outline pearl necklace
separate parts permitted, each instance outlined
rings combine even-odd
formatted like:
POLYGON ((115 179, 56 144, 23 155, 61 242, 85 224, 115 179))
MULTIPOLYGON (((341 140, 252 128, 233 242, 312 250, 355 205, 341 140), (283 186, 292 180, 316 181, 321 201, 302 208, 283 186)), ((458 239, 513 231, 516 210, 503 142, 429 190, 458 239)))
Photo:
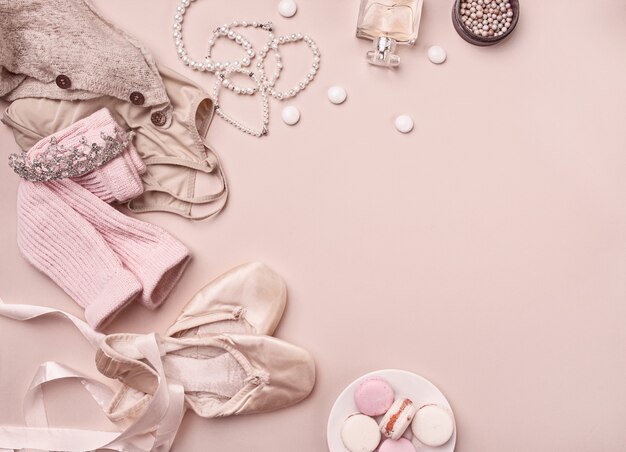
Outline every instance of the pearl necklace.
POLYGON ((282 69, 281 58, 277 48, 281 45, 292 42, 304 41, 308 46, 313 54, 313 60, 312 67, 306 75, 304 79, 291 89, 283 92, 271 88, 270 95, 277 100, 284 100, 295 96, 301 91, 305 89, 308 84, 312 82, 319 68, 321 58, 320 53, 315 42, 309 36, 298 33, 287 36, 283 36, 276 38, 271 38, 267 45, 259 53, 260 59, 256 65, 263 80, 267 80, 267 86, 273 87, 278 76, 277 72, 271 79, 266 79, 264 73, 264 61, 270 49, 274 52, 278 62, 277 67, 282 69))
POLYGON ((247 56, 243 58, 241 62, 236 61, 231 64, 238 66, 249 66, 255 55, 252 45, 244 36, 235 32, 233 28, 242 27, 250 27, 260 28, 272 32, 272 23, 270 22, 264 24, 260 24, 256 22, 250 23, 244 21, 240 23, 234 20, 230 25, 226 24, 218 28, 213 32, 213 36, 208 42, 207 57, 205 61, 206 69, 211 72, 214 70, 218 71, 223 67, 225 70, 230 64, 230 62, 221 63, 217 62, 214 65, 210 59, 212 48, 220 37, 225 36, 234 41, 246 50, 247 56))
POLYGON ((217 115, 244 133, 259 137, 267 135, 269 122, 269 105, 268 98, 271 97, 280 101, 294 97, 308 86, 314 78, 319 68, 321 58, 319 50, 316 44, 309 36, 299 33, 285 36, 275 37, 273 33, 273 26, 272 22, 240 21, 234 21, 229 24, 225 24, 215 29, 208 41, 207 54, 203 61, 195 60, 190 57, 185 49, 182 31, 182 23, 187 9, 194 0, 181 0, 174 17, 173 36, 178 56, 184 64, 197 71, 213 73, 218 79, 214 85, 212 95, 217 115), (279 51, 280 45, 304 41, 312 52, 313 58, 312 66, 304 78, 291 89, 284 91, 277 90, 275 86, 283 67, 282 58, 279 51), (219 103, 219 93, 222 86, 238 94, 249 95, 260 93, 262 99, 263 117, 260 131, 246 126, 231 117, 224 112, 219 103), (217 40, 225 37, 233 41, 245 51, 245 55, 239 60, 231 61, 215 61, 212 57, 212 50, 217 40), (236 30, 242 28, 255 28, 262 29, 268 32, 268 40, 265 46, 257 53, 248 39, 236 30), (232 83, 230 76, 234 73, 241 73, 249 76, 255 83, 253 87, 242 87, 232 83), (274 52, 275 68, 272 75, 268 77, 265 71, 265 61, 270 52, 274 52), (257 73, 247 69, 258 55, 259 59, 256 65, 257 73))
MULTIPOLYGON (((249 88, 241 88, 231 83, 230 80, 223 77, 224 72, 230 68, 236 69, 249 66, 252 60, 256 55, 251 44, 245 37, 237 33, 233 29, 239 27, 246 27, 251 26, 261 28, 270 32, 269 36, 273 38, 271 22, 260 24, 256 22, 250 23, 245 21, 241 22, 233 21, 230 25, 226 24, 220 27, 215 30, 213 36, 208 42, 207 56, 205 60, 205 70, 216 73, 216 75, 224 80, 223 86, 224 86, 238 94, 246 94, 250 95, 257 92, 257 87, 249 88), (245 49, 247 55, 240 61, 236 61, 214 62, 211 58, 212 49, 216 42, 221 36, 225 36, 234 41, 245 49)), ((276 78, 280 74, 275 74, 276 78)))
POLYGON ((257 137, 261 137, 268 134, 269 116, 269 109, 267 91, 266 87, 262 85, 259 78, 253 72, 243 68, 231 66, 223 72, 215 83, 212 95, 215 105, 215 111, 218 116, 244 133, 257 137), (262 123, 262 127, 259 131, 243 125, 240 121, 234 119, 223 111, 218 101, 220 87, 227 86, 228 80, 226 77, 233 72, 239 72, 247 75, 255 82, 256 86, 262 97, 262 106, 263 110, 262 123))

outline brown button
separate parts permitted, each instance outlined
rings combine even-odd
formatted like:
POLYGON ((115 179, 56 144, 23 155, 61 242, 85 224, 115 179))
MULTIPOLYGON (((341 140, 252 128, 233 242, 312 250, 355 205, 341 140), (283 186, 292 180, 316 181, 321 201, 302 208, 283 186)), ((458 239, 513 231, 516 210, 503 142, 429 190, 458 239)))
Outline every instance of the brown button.
POLYGON ((135 91, 130 94, 130 101, 135 105, 143 105, 145 101, 144 95, 142 93, 135 91))
POLYGON ((160 126, 158 127, 164 126, 167 120, 167 119, 166 115, 162 112, 161 111, 157 111, 157 112, 152 113, 151 118, 152 123, 156 126, 160 126))
POLYGON ((70 78, 65 75, 58 75, 55 80, 58 87, 62 89, 67 89, 71 87, 71 82, 70 78))

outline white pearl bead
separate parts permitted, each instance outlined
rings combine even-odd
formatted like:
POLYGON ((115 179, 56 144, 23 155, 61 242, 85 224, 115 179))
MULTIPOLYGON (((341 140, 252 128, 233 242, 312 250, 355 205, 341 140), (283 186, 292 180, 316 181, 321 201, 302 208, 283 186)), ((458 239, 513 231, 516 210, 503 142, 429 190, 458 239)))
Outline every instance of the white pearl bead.
POLYGON ((408 133, 413 129, 414 125, 414 123, 411 117, 407 115, 399 115, 395 120, 395 126, 398 131, 402 133, 408 133))
POLYGON ((300 111, 296 107, 292 106, 286 106, 282 111, 281 115, 284 122, 289 125, 295 125, 300 119, 300 111))
POLYGON ((435 64, 439 64, 444 63, 447 57, 446 52, 442 47, 438 46, 431 46, 428 50, 428 57, 431 62, 435 64))
POLYGON ((333 86, 327 91, 328 99, 334 104, 341 104, 346 100, 347 96, 347 92, 343 87, 339 86, 333 86))
POLYGON ((280 14, 284 17, 288 18, 293 17, 296 13, 297 9, 297 5, 294 0, 281 0, 278 5, 278 10, 280 14))

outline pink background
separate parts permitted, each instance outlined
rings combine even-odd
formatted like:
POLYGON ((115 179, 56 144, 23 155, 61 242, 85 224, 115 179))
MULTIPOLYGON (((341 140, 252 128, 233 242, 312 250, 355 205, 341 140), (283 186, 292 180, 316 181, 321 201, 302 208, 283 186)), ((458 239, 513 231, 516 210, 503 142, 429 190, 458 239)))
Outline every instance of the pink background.
MULTIPOLYGON (((523 0, 519 26, 505 44, 479 49, 459 39, 449 18, 452 1, 426 0, 418 43, 413 49, 401 48, 402 69, 391 71, 368 66, 363 57, 370 44, 354 37, 358 0, 299 0, 298 14, 290 20, 278 16, 275 0, 196 1, 185 20, 187 45, 193 54, 202 54, 209 29, 230 20, 274 20, 279 33, 308 32, 318 43, 323 56, 320 74, 310 88, 290 102, 303 112, 299 125, 290 128, 280 121, 281 104, 272 100, 270 135, 264 139, 248 138, 218 119, 210 129, 210 141, 222 157, 232 190, 228 207, 216 220, 194 223, 166 214, 147 214, 140 217, 163 226, 193 249, 193 262, 165 306, 153 313, 134 305, 111 325, 109 332, 163 332, 193 293, 215 276, 242 262, 263 260, 287 279, 290 303, 276 336, 310 349, 318 362, 318 381, 312 396, 297 406, 274 413, 219 420, 204 420, 188 412, 174 446, 175 451, 317 452, 326 450, 326 420, 334 399, 347 384, 363 373, 380 368, 401 368, 426 376, 444 392, 456 412, 459 451, 626 451, 626 151, 626 3, 621 0, 523 0), (417 126, 409 136, 396 133, 392 119, 403 112, 412 115, 417 126), (326 90, 337 83, 350 93, 346 104, 334 107, 326 98, 326 90), (426 49, 436 43, 448 51, 448 61, 439 67, 426 60, 426 49)), ((51 319, 25 324, 0 319, 0 423, 22 423, 21 400, 39 362, 56 359, 97 377, 91 350, 67 323, 51 319)), ((15 244, 15 199, 18 180, 6 164, 1 164, 0 294, 7 303, 41 304, 83 314, 58 287, 24 261, 15 244)), ((177 61, 170 32, 176 1, 97 0, 103 14, 142 40, 159 61, 211 88, 210 75, 193 73, 177 61)), ((107 426, 78 387, 58 385, 49 391, 52 425, 107 426)), ((286 70, 279 86, 287 87, 299 80, 309 64, 307 52, 292 45, 283 51, 286 70)), ((250 122, 260 110, 258 98, 237 101, 225 97, 224 106, 250 122)), ((0 127, 3 160, 16 148, 8 127, 0 127)))

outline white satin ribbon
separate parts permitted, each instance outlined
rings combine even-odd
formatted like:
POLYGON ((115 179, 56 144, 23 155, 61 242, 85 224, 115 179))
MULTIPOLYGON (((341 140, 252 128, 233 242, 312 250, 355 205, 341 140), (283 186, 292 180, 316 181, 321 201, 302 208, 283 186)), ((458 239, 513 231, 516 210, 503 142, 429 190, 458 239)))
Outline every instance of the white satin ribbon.
MULTIPOLYGON (((122 431, 107 431, 49 427, 42 387, 51 381, 77 379, 106 414, 113 395, 111 388, 73 369, 55 362, 48 362, 41 364, 32 380, 24 400, 24 409, 26 426, 0 426, 0 452, 5 452, 23 449, 77 451, 83 452, 99 449, 107 449, 122 452, 166 452, 170 450, 185 412, 184 389, 180 384, 168 383, 163 368, 157 335, 155 333, 139 337, 136 344, 148 363, 154 368, 158 375, 158 386, 146 410, 132 424, 122 431)), ((16 320, 25 321, 51 314, 59 315, 71 321, 96 350, 106 335, 94 331, 82 320, 68 313, 58 310, 39 306, 25 305, 7 305, 0 300, 0 315, 16 320)))

